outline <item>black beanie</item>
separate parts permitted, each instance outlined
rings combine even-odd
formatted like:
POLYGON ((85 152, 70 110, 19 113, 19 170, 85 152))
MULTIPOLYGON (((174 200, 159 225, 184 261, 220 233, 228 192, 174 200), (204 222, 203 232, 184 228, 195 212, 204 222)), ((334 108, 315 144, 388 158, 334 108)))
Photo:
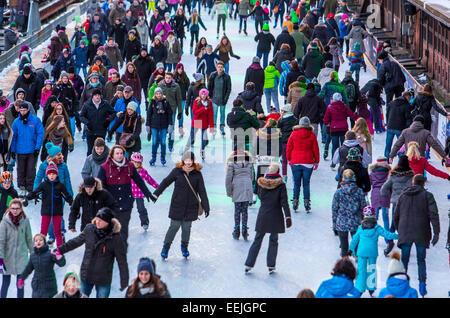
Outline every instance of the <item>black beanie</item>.
POLYGON ((415 116, 413 121, 418 121, 422 123, 423 124, 425 124, 425 120, 423 116, 422 115, 419 115, 415 116))
POLYGON ((104 207, 97 212, 96 217, 97 217, 110 224, 113 217, 114 217, 113 212, 110 208, 106 207, 104 207))
POLYGON ((403 171, 410 170, 412 170, 411 169, 409 165, 408 157, 405 155, 401 155, 398 162, 398 167, 402 169, 403 171))

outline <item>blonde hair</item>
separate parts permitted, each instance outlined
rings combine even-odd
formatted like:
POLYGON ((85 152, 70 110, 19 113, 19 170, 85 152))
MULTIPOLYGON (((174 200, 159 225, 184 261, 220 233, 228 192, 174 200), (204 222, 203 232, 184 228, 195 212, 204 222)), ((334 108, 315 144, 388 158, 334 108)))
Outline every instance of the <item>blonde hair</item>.
POLYGON ((421 155, 419 149, 419 145, 417 142, 413 141, 412 141, 407 144, 408 149, 406 154, 407 156, 409 161, 410 161, 414 158, 416 158, 418 161, 421 157, 421 155))
POLYGON ((353 178, 355 174, 354 175, 354 171, 350 169, 346 169, 345 171, 344 169, 343 175, 348 179, 353 178))
POLYGON ((368 128, 367 121, 363 118, 359 118, 355 123, 354 127, 352 129, 355 133, 359 133, 357 132, 363 133, 366 138, 366 140, 368 144, 372 144, 371 135, 368 128))
POLYGON ((79 289, 80 287, 80 283, 76 277, 74 276, 68 276, 64 284, 64 291, 68 292, 67 291, 66 289, 69 284, 75 284, 76 288, 79 289))

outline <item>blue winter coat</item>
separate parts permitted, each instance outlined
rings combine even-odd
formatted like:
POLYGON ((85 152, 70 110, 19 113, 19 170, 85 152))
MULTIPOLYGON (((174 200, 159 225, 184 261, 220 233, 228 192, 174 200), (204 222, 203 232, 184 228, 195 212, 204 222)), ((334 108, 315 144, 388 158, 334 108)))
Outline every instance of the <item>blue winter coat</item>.
POLYGON ((14 120, 12 127, 13 134, 10 151, 19 154, 32 154, 35 150, 39 150, 42 146, 45 131, 40 119, 34 115, 29 112, 28 115, 28 121, 26 126, 21 119, 22 115, 19 114, 18 118, 14 120))
POLYGON ((315 295, 316 298, 360 298, 360 293, 354 286, 353 281, 348 278, 344 274, 334 276, 330 279, 322 282, 317 291, 315 295))
MULTIPOLYGON (((116 112, 116 113, 120 112, 124 112, 126 111, 126 107, 124 97, 123 97, 116 101, 116 103, 114 109, 116 112)), ((137 102, 135 103, 138 104, 137 110, 136 110, 138 115, 142 114, 141 113, 140 105, 138 101, 135 97, 131 96, 131 101, 137 102)), ((109 130, 111 130, 116 121, 118 117, 119 116, 115 116, 109 127, 109 130)), ((116 130, 115 132, 118 133, 122 133, 123 131, 123 127, 121 124, 116 130)))
POLYGON ((212 72, 216 71, 216 64, 220 59, 219 55, 215 54, 217 53, 212 52, 211 54, 205 53, 201 58, 198 64, 197 68, 197 72, 198 72, 204 67, 206 67, 205 73, 207 74, 211 74, 212 72))
POLYGON ((363 223, 358 229, 356 233, 353 237, 349 247, 355 256, 355 251, 356 247, 358 247, 356 255, 362 257, 371 257, 376 258, 378 255, 378 237, 382 236, 387 239, 390 240, 398 239, 398 234, 389 232, 379 225, 377 224, 372 228, 363 228, 367 222, 363 221, 363 223))
POLYGON ((287 75, 291 69, 290 65, 288 61, 284 61, 281 63, 281 67, 283 71, 280 77, 279 86, 279 94, 282 95, 283 95, 284 91, 284 86, 286 85, 286 81, 287 75))
POLYGON ((66 71, 67 72, 69 66, 75 66, 75 59, 72 53, 67 58, 61 53, 59 57, 54 65, 52 70, 51 73, 53 77, 57 79, 60 75, 62 71, 66 71))
POLYGON ((348 35, 348 30, 347 26, 348 27, 342 19, 339 24, 340 38, 341 39, 342 39, 346 36, 348 35))
POLYGON ((75 66, 78 67, 87 67, 87 45, 85 45, 84 48, 81 48, 81 46, 78 46, 74 49, 72 54, 74 55, 75 61, 75 66))
POLYGON ((395 274, 395 276, 391 276, 387 279, 386 283, 386 287, 381 290, 379 294, 378 298, 384 298, 390 294, 396 298, 418 298, 418 294, 417 290, 411 287, 410 288, 409 279, 406 279, 408 275, 401 273, 403 274, 395 274), (404 276, 405 279, 398 278, 398 276, 404 276))
MULTIPOLYGON (((64 162, 60 163, 62 164, 57 165, 58 169, 58 177, 61 183, 63 183, 65 186, 70 195, 73 196, 73 191, 70 177, 70 173, 67 164, 64 162)), ((48 164, 47 159, 40 164, 40 165, 34 181, 33 188, 34 191, 44 179, 46 176, 46 170, 48 166, 48 164)))

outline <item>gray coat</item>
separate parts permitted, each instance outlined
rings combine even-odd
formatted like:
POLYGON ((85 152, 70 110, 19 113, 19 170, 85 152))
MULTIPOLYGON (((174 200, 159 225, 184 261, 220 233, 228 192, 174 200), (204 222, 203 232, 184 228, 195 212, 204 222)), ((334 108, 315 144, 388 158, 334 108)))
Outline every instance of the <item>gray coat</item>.
POLYGON ((360 43, 361 52, 365 54, 365 47, 363 39, 368 35, 368 32, 363 29, 360 25, 356 25, 358 26, 353 26, 350 32, 345 38, 350 40, 350 46, 351 50, 353 48, 355 43, 360 43))
POLYGON ((416 141, 419 145, 419 149, 421 156, 425 157, 425 152, 427 144, 438 152, 440 156, 445 157, 446 153, 437 140, 431 133, 430 131, 425 129, 423 124, 418 121, 414 121, 409 128, 403 130, 400 136, 397 140, 393 146, 389 156, 390 158, 394 158, 401 147, 405 145, 407 152, 407 147, 408 143, 412 141, 416 141))
POLYGON ((396 204, 399 197, 403 190, 408 187, 412 186, 412 180, 414 176, 414 171, 412 170, 404 171, 400 171, 392 170, 390 175, 386 182, 383 185, 380 192, 382 196, 388 196, 390 191, 391 195, 390 203, 396 204))
POLYGON ((10 219, 7 212, 4 216, 0 225, 0 258, 3 258, 5 268, 4 275, 17 275, 22 274, 29 260, 29 255, 33 250, 33 245, 31 228, 29 219, 23 216, 17 228, 10 219))
POLYGON ((108 157, 109 149, 106 145, 105 149, 101 156, 97 156, 99 155, 93 150, 92 154, 87 157, 81 172, 82 178, 85 179, 90 176, 96 178, 100 169, 100 165, 104 163, 108 157))
POLYGON ((252 185, 253 175, 253 166, 250 162, 246 161, 240 162, 236 162, 230 161, 227 166, 226 181, 225 179, 226 186, 227 196, 232 197, 232 202, 251 202, 253 199, 253 189, 252 185))
POLYGON ((169 47, 169 43, 167 39, 164 43, 164 44, 167 49, 167 56, 166 63, 175 64, 179 62, 181 57, 181 46, 179 40, 175 38, 174 44, 173 45, 171 50, 169 47))

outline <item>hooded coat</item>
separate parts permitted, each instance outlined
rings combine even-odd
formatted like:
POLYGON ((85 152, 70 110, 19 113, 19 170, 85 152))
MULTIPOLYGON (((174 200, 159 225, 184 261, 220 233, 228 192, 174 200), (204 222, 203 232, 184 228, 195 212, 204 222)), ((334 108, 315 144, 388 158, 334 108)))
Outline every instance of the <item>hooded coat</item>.
POLYGON ((302 66, 304 70, 306 78, 312 79, 315 77, 317 77, 321 69, 324 68, 324 59, 322 55, 319 51, 318 49, 311 49, 310 51, 306 53, 302 60, 302 66))
POLYGON ((245 85, 249 82, 253 82, 255 85, 255 90, 259 96, 263 96, 264 81, 265 77, 264 73, 264 69, 261 67, 260 63, 253 63, 247 68, 244 81, 244 88, 245 90, 245 85))
POLYGON ((330 38, 329 35, 327 28, 328 27, 324 24, 318 24, 314 27, 313 32, 311 39, 313 39, 318 38, 319 40, 323 46, 323 47, 327 46, 327 44, 330 38))
MULTIPOLYGON (((277 86, 277 84, 280 80, 280 74, 278 70, 272 65, 270 65, 265 68, 264 73, 264 89, 273 88, 277 86)), ((289 65, 288 63, 285 64, 289 65)))
POLYGON ((121 54, 120 55, 120 50, 118 44, 116 43, 115 42, 114 46, 105 45, 105 52, 111 63, 113 69, 118 70, 119 70, 119 63, 122 68, 124 61, 121 54))
POLYGON ((258 214, 256 222, 255 231, 259 233, 285 233, 285 218, 291 217, 286 186, 279 174, 274 174, 258 178, 257 182, 258 186, 257 195, 261 201, 261 205, 258 214))
POLYGON ((336 101, 332 102, 326 110, 325 115, 323 119, 323 123, 328 126, 330 126, 330 133, 339 132, 346 132, 348 129, 347 117, 349 117, 355 121, 358 119, 358 116, 351 111, 342 101, 336 101))
POLYGON ((363 190, 360 189, 355 182, 343 181, 340 188, 334 193, 332 204, 332 216, 333 230, 338 231, 343 231, 356 232, 360 224, 363 217, 363 209, 367 204, 363 190))
POLYGON ((191 123, 191 127, 202 129, 214 128, 214 114, 213 105, 211 99, 207 98, 207 107, 203 106, 201 102, 200 97, 199 97, 194 101, 192 110, 193 114, 192 122, 191 123))
POLYGON ((318 144, 316 137, 312 131, 312 127, 303 127, 298 125, 293 127, 293 132, 289 138, 287 143, 286 154, 287 159, 291 164, 316 164, 320 162, 320 154, 318 144))
POLYGON ((432 193, 426 190, 421 186, 415 185, 405 189, 399 197, 394 212, 394 225, 399 235, 397 246, 401 247, 403 243, 414 243, 428 248, 432 237, 430 222, 432 226, 434 235, 439 235, 440 231, 440 227, 438 209, 436 202, 432 193))
POLYGON ((270 53, 272 47, 275 43, 275 39, 273 35, 268 31, 263 31, 259 33, 254 37, 255 42, 258 42, 257 47, 257 52, 264 53, 270 53))
POLYGON ((391 172, 386 182, 382 186, 380 190, 380 195, 389 198, 390 196, 390 201, 392 204, 396 204, 399 197, 403 190, 408 187, 412 184, 412 180, 414 176, 414 170, 402 170, 398 168, 396 169, 394 168, 391 172))
POLYGON ((160 196, 168 186, 169 187, 174 182, 174 187, 171 201, 169 209, 169 218, 173 220, 182 221, 194 221, 198 219, 199 202, 190 187, 186 179, 186 176, 200 200, 202 208, 205 212, 209 212, 210 210, 209 202, 201 171, 201 165, 197 163, 194 163, 194 170, 187 174, 179 164, 173 169, 167 177, 163 179, 159 186, 154 193, 155 196, 160 196))
POLYGON ((275 63, 276 70, 277 69, 280 73, 284 71, 283 70, 281 66, 281 63, 285 61, 289 61, 290 62, 294 57, 293 53, 287 48, 283 48, 285 49, 279 50, 274 56, 272 61, 275 63))
POLYGON ((432 93, 425 91, 419 91, 417 95, 411 105, 416 110, 415 115, 421 115, 425 118, 424 129, 431 130, 432 119, 431 114, 432 109, 433 109, 440 114, 445 117, 447 116, 447 112, 442 108, 437 105, 435 98, 432 93))
POLYGON ((387 296, 393 296, 396 298, 418 298, 418 294, 416 289, 410 287, 409 280, 409 276, 405 273, 394 273, 389 276, 386 282, 386 287, 382 289, 379 293, 378 298, 384 298, 387 296))
POLYGON ((29 258, 28 254, 33 251, 33 246, 32 233, 29 219, 25 216, 21 217, 18 228, 15 226, 8 215, 11 212, 7 212, 3 217, 2 222, 0 222, 0 258, 2 258, 4 263, 4 275, 20 275, 24 270, 28 262, 29 258))
POLYGON ((27 80, 24 76, 24 73, 18 76, 14 84, 13 88, 14 96, 19 88, 21 88, 25 91, 25 95, 24 99, 32 104, 35 110, 39 108, 41 93, 43 87, 37 77, 35 72, 32 72, 30 77, 27 80))
POLYGON ((353 48, 355 44, 356 43, 360 43, 360 49, 362 53, 365 53, 365 49, 364 38, 368 37, 368 32, 365 30, 359 25, 354 25, 349 33, 345 38, 350 40, 350 47, 353 48))
POLYGON ((105 206, 109 208, 116 214, 120 212, 120 208, 115 199, 108 191, 104 190, 101 181, 96 178, 96 186, 92 195, 88 195, 84 188, 84 181, 79 187, 77 196, 75 198, 71 206, 69 217, 69 229, 75 229, 76 222, 81 216, 81 224, 80 229, 81 233, 85 229, 86 225, 90 224, 98 211, 105 206), (80 216, 80 210, 82 210, 82 214, 80 216))
POLYGON ((306 84, 303 82, 293 81, 289 86, 288 90, 289 92, 287 96, 287 102, 295 107, 297 104, 299 99, 305 95, 306 91, 306 84))
POLYGON ((227 161, 226 176, 225 181, 227 196, 232 198, 232 202, 253 202, 253 186, 252 182, 254 173, 253 164, 249 161, 244 161, 242 157, 234 154, 232 154, 227 161))
POLYGON ((290 48, 290 53, 291 51, 292 56, 295 56, 296 50, 296 44, 294 38, 289 34, 288 30, 282 30, 282 31, 277 37, 274 44, 273 55, 274 56, 280 50, 281 46, 285 43, 289 44, 290 48))
POLYGON ((412 120, 411 115, 411 105, 405 97, 401 96, 401 97, 395 99, 387 104, 386 111, 386 116, 387 128, 389 129, 402 131, 402 130, 408 128, 412 120))
POLYGON ((388 164, 377 163, 369 167, 371 172, 369 176, 370 177, 370 181, 372 185, 371 198, 371 204, 375 209, 381 207, 385 207, 389 208, 390 204, 390 192, 385 196, 381 196, 381 189, 383 185, 387 180, 391 169, 388 164))
POLYGON ((109 149, 105 144, 104 151, 100 156, 94 150, 91 155, 89 155, 86 159, 83 167, 81 173, 83 179, 86 179, 88 177, 96 177, 100 168, 100 165, 104 163, 108 157, 109 149))
POLYGON ((255 91, 257 90, 245 90, 237 95, 242 100, 244 107, 245 110, 252 110, 256 113, 260 114, 260 113, 264 114, 264 111, 261 104, 261 96, 255 91))
POLYGON ((40 248, 34 247, 34 252, 31 253, 29 261, 25 269, 22 274, 22 279, 25 280, 34 270, 34 273, 31 285, 32 289, 32 298, 51 298, 57 294, 57 282, 55 273, 53 268, 56 263, 60 267, 65 266, 66 262, 64 255, 61 259, 57 260, 55 255, 50 252, 49 246, 46 244, 40 248))
POLYGON ((128 286, 129 276, 125 244, 120 232, 121 226, 118 220, 113 218, 108 229, 108 234, 102 238, 98 237, 97 230, 94 219, 91 224, 87 225, 81 234, 65 243, 58 248, 61 254, 64 254, 79 247, 84 244, 85 249, 80 270, 80 276, 81 280, 89 284, 100 285, 111 285, 112 279, 114 259, 118 264, 120 275, 120 285, 123 289, 128 286))
POLYGON ((315 298, 360 298, 361 293, 355 288, 352 280, 351 280, 343 274, 339 275, 335 275, 330 279, 322 282, 315 294, 315 298))
POLYGON ((318 124, 323 118, 327 108, 322 98, 318 96, 315 91, 312 89, 306 91, 305 95, 299 99, 293 110, 294 116, 297 118, 305 117, 305 116, 309 118, 311 123, 318 124))

